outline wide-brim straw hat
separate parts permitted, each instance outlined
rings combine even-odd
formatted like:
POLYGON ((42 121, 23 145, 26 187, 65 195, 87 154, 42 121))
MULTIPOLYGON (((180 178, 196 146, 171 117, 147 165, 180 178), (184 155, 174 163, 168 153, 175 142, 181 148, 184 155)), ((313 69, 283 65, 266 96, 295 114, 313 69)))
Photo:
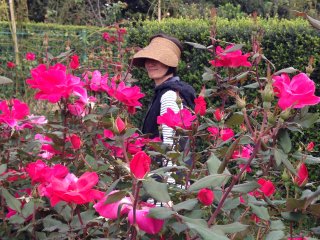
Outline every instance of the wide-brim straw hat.
POLYGON ((148 46, 147 46, 136 53, 133 57, 132 64, 135 66, 140 67, 144 67, 144 63, 146 59, 151 59, 156 60, 170 67, 177 67, 181 54, 181 52, 178 46, 173 42, 165 38, 161 37, 156 37, 151 40, 151 41, 148 46))

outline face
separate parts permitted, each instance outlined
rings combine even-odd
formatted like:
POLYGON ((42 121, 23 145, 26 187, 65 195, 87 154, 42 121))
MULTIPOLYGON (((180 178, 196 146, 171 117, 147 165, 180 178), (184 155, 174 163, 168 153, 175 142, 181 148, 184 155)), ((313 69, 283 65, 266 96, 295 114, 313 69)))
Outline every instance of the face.
POLYGON ((148 73, 148 76, 152 79, 154 80, 157 85, 160 84, 166 80, 170 77, 170 75, 166 75, 167 71, 168 71, 169 67, 165 65, 158 61, 151 59, 146 59, 145 62, 145 67, 148 73))

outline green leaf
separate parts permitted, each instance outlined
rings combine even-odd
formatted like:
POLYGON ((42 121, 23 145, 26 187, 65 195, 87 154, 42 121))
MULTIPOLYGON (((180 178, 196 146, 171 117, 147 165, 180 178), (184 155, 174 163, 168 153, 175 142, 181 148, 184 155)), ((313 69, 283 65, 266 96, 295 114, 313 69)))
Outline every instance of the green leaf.
POLYGON ((255 181, 250 181, 252 182, 248 182, 241 184, 235 185, 232 189, 231 191, 234 192, 247 193, 252 191, 260 187, 260 185, 255 181))
POLYGON ((286 211, 290 211, 288 212, 298 209, 303 209, 307 200, 308 199, 299 200, 301 199, 288 198, 286 201, 286 211))
POLYGON ((291 221, 299 222, 303 217, 304 215, 300 212, 281 212, 281 216, 285 219, 291 221))
POLYGON ((259 83, 257 82, 243 86, 243 88, 255 89, 259 87, 259 83))
POLYGON ((32 198, 30 201, 23 206, 22 210, 22 214, 24 218, 27 218, 34 213, 35 207, 34 201, 32 198))
POLYGON ((225 122, 227 126, 231 128, 235 126, 238 126, 242 124, 244 120, 244 117, 242 113, 233 113, 235 114, 231 114, 233 115, 227 119, 226 122, 225 122))
POLYGON ((181 202, 173 206, 173 209, 177 212, 181 210, 189 210, 189 211, 193 209, 196 205, 198 202, 198 200, 196 199, 188 199, 188 200, 181 202))
POLYGON ((194 47, 194 48, 201 49, 206 49, 207 51, 207 47, 203 45, 197 43, 191 42, 186 41, 185 43, 194 47))
POLYGON ((68 232, 69 230, 69 229, 68 225, 65 224, 58 220, 54 219, 52 215, 49 215, 42 220, 42 221, 44 228, 42 231, 52 232, 58 230, 60 232, 68 232))
POLYGON ((177 213, 173 211, 168 208, 162 207, 156 207, 151 209, 150 210, 148 216, 153 218, 160 219, 166 219, 170 218, 173 214, 175 214, 177 213))
POLYGON ((10 217, 9 220, 10 223, 13 224, 23 224, 25 221, 25 219, 21 216, 17 214, 14 214, 16 215, 10 217))
POLYGON ((309 113, 305 114, 302 118, 298 119, 295 118, 295 123, 299 124, 302 128, 308 128, 312 127, 314 123, 316 123, 319 119, 319 113, 309 113))
POLYGON ((127 138, 131 137, 134 133, 138 131, 138 129, 136 128, 131 128, 127 129, 124 135, 125 138, 127 138))
POLYGON ((247 229, 248 225, 245 225, 239 222, 235 222, 230 224, 224 225, 215 225, 211 228, 214 229, 216 229, 221 231, 225 233, 226 234, 235 233, 243 231, 247 229))
POLYGON ((58 204, 54 206, 54 209, 63 217, 65 221, 70 221, 72 218, 72 210, 70 206, 64 202, 59 202, 58 204))
POLYGON ((173 229, 175 232, 176 233, 179 235, 179 234, 187 229, 187 228, 186 224, 177 222, 175 222, 169 225, 171 226, 169 227, 173 228, 173 229))
POLYGON ((295 175, 297 175, 296 171, 291 163, 288 159, 288 155, 284 153, 281 149, 274 149, 274 156, 277 163, 277 165, 281 165, 278 163, 283 163, 288 170, 295 175))
POLYGON ((271 221, 271 222, 270 226, 271 230, 281 230, 285 229, 285 226, 281 220, 274 220, 276 221, 271 221))
POLYGON ((87 225, 87 224, 95 218, 95 213, 97 213, 93 210, 89 210, 85 211, 80 213, 80 214, 83 225, 82 225, 78 216, 73 218, 72 222, 71 223, 72 228, 76 229, 80 229, 87 225))
POLYGON ((87 166, 88 167, 93 170, 98 170, 98 166, 97 162, 95 158, 88 154, 85 157, 86 162, 85 162, 87 166))
POLYGON ((223 210, 228 211, 234 209, 240 205, 240 201, 239 197, 235 197, 237 198, 230 198, 226 199, 226 200, 223 206, 223 210))
POLYGON ((281 147, 285 153, 289 153, 291 151, 292 145, 290 137, 288 131, 286 129, 282 129, 279 131, 278 140, 279 138, 279 143, 281 147))
POLYGON ((267 240, 278 240, 282 239, 285 235, 283 231, 279 230, 277 231, 271 231, 267 234, 266 239, 267 240))
POLYGON ((173 170, 188 170, 188 168, 184 166, 172 166, 168 167, 165 167, 159 168, 150 172, 150 173, 157 174, 161 174, 172 171, 173 170))
POLYGON ((124 198, 127 194, 127 192, 125 191, 118 191, 109 195, 108 196, 106 202, 105 200, 105 204, 109 204, 119 201, 124 198))
POLYGON ((302 154, 301 152, 296 152, 291 156, 294 158, 298 160, 304 159, 305 163, 308 164, 320 164, 320 158, 318 157, 314 157, 311 155, 302 154))
POLYGON ((149 180, 143 181, 143 187, 145 190, 150 196, 158 201, 162 202, 166 202, 166 203, 170 201, 170 197, 168 191, 168 185, 165 183, 161 183, 156 181, 151 178, 147 179, 149 180))
POLYGON ((317 217, 320 217, 320 204, 313 204, 309 206, 308 205, 307 211, 311 213, 313 215, 317 217))
POLYGON ((224 53, 229 53, 242 49, 242 46, 243 48, 244 44, 235 44, 234 46, 228 49, 221 53, 221 55, 226 54, 224 53))
POLYGON ((206 72, 202 74, 202 77, 203 81, 209 81, 214 79, 214 75, 211 73, 206 72))
POLYGON ((181 216, 183 221, 188 227, 188 228, 194 232, 199 234, 203 240, 213 240, 211 239, 218 240, 227 240, 230 238, 228 238, 223 235, 218 234, 214 229, 211 229, 207 227, 205 223, 207 223, 202 219, 193 219, 181 216))
POLYGON ((223 174, 213 174, 202 178, 194 183, 189 187, 189 191, 197 191, 203 188, 211 187, 215 187, 220 186, 227 181, 230 177, 230 176, 223 174))
POLYGON ((315 28, 319 30, 320 30, 320 21, 313 18, 308 15, 306 15, 307 18, 310 24, 315 28))
POLYGON ((109 187, 106 193, 107 194, 108 194, 112 191, 113 191, 115 187, 116 187, 120 180, 121 179, 118 179, 114 181, 109 187))
POLYGON ((294 73, 298 71, 298 70, 292 67, 287 67, 289 68, 285 68, 278 71, 273 74, 274 75, 278 75, 284 73, 294 73))
POLYGON ((269 220, 270 218, 267 208, 262 206, 257 206, 253 204, 249 204, 249 205, 252 209, 252 212, 258 216, 260 218, 265 220, 269 220))
POLYGON ((12 83, 14 82, 10 79, 6 77, 2 76, 0 76, 0 85, 3 84, 7 84, 12 83))
POLYGON ((7 164, 1 164, 0 167, 0 175, 7 171, 7 164))
POLYGON ((214 153, 211 153, 209 158, 206 162, 208 169, 209 173, 212 174, 217 174, 219 167, 221 163, 221 162, 216 156, 214 153))
POLYGON ((6 188, 1 187, 0 190, 1 190, 1 194, 5 199, 8 206, 12 209, 20 213, 21 213, 21 202, 9 193, 6 188))

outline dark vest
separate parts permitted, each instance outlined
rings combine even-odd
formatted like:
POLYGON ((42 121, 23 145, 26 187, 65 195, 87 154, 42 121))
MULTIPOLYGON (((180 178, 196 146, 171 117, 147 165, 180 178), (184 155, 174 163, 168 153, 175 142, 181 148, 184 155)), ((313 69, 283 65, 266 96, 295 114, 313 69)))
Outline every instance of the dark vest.
POLYGON ((157 121, 157 117, 160 116, 161 100, 162 95, 166 92, 170 90, 177 92, 182 99, 183 105, 188 107, 194 110, 194 101, 196 94, 194 88, 185 82, 181 81, 179 77, 175 76, 167 80, 158 86, 155 87, 154 91, 154 95, 150 104, 143 122, 142 131, 145 134, 150 133, 152 137, 159 137, 159 133, 157 121))

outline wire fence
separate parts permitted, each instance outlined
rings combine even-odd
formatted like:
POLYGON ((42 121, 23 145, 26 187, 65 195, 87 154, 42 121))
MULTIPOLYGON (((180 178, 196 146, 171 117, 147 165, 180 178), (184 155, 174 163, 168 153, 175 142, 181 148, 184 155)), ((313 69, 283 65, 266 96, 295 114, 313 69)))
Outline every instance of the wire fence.
POLYGON ((13 84, 5 84, 0 85, 0 98, 10 97, 18 95, 17 97, 25 94, 26 90, 25 80, 30 76, 30 69, 37 66, 40 63, 45 62, 48 58, 54 61, 60 55, 59 61, 68 61, 61 56, 61 53, 69 52, 71 54, 77 54, 80 58, 81 65, 87 68, 104 69, 106 67, 101 60, 101 54, 113 56, 115 51, 113 46, 107 43, 102 37, 102 33, 108 31, 114 31, 111 29, 107 29, 87 27, 63 26, 40 24, 26 24, 17 26, 17 36, 18 40, 20 64, 12 68, 8 67, 8 62, 15 62, 14 58, 15 54, 13 46, 12 35, 8 23, 0 22, 0 76, 4 76, 12 80, 13 84), (36 61, 28 61, 24 58, 29 51, 36 54, 36 61))

